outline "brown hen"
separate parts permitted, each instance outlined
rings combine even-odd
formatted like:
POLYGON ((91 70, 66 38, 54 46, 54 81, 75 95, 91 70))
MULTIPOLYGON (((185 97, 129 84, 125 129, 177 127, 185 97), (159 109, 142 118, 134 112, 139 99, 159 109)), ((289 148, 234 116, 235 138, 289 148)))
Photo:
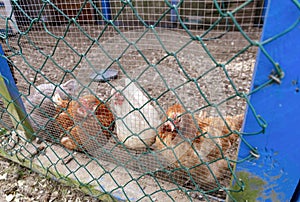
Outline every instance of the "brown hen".
POLYGON ((74 101, 74 100, 69 103, 61 102, 61 107, 67 107, 67 110, 57 116, 58 121, 64 129, 67 129, 67 133, 62 136, 61 140, 61 144, 67 148, 71 150, 77 150, 79 151, 96 149, 103 146, 107 142, 111 135, 111 131, 113 131, 113 127, 114 117, 109 108, 94 95, 86 95, 79 98, 78 101, 74 101))
POLYGON ((53 142, 59 142, 59 137, 62 131, 56 121, 52 119, 56 114, 56 108, 54 102, 53 104, 54 99, 53 95, 56 95, 66 100, 74 96, 74 92, 77 87, 77 82, 73 79, 68 81, 57 86, 52 83, 46 83, 38 85, 34 89, 30 89, 30 93, 24 102, 24 105, 30 121, 36 135, 41 141, 45 140, 53 142))
POLYGON ((220 147, 221 143, 220 138, 214 138, 214 133, 218 133, 220 131, 213 131, 205 136, 200 131, 208 130, 207 125, 198 126, 198 121, 179 104, 175 104, 168 109, 166 113, 168 118, 164 119, 164 124, 159 129, 159 135, 157 136, 155 144, 157 149, 159 149, 162 155, 168 160, 171 165, 184 170, 188 169, 194 180, 198 183, 207 185, 211 185, 216 182, 214 176, 218 179, 222 178, 227 169, 227 162, 223 159, 221 159, 221 152, 220 147))
POLYGON ((243 123, 244 117, 245 116, 242 114, 234 116, 228 116, 224 117, 225 121, 225 122, 223 121, 221 117, 205 117, 199 116, 198 119, 198 123, 201 129, 203 129, 203 132, 208 132, 209 129, 212 128, 218 129, 221 133, 220 136, 224 136, 221 139, 221 143, 223 151, 226 151, 231 148, 234 143, 237 142, 239 135, 233 132, 235 131, 239 131, 241 128, 243 123), (226 121, 227 125, 225 124, 226 121))
POLYGON ((63 131, 67 131, 74 125, 73 110, 74 104, 77 102, 70 100, 64 100, 58 95, 60 94, 55 94, 53 98, 56 108, 56 114, 55 119, 58 124, 63 131))

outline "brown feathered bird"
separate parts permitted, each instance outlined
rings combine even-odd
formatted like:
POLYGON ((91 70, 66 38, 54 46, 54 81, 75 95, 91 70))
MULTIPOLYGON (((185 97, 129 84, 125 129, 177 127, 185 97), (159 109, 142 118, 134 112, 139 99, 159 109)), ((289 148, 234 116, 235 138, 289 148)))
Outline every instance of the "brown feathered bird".
POLYGON ((159 129, 159 134, 156 139, 155 146, 156 144, 156 149, 160 150, 161 154, 168 160, 171 165, 177 168, 187 169, 197 183, 213 186, 213 183, 216 183, 214 177, 218 179, 222 178, 227 171, 227 162, 221 158, 221 140, 216 136, 220 134, 220 131, 214 131, 207 128, 209 125, 199 125, 197 118, 192 116, 192 114, 187 112, 181 105, 175 104, 166 111, 167 118, 163 119, 164 123, 159 129), (210 132, 205 134, 206 130, 210 130, 210 132))
POLYGON ((70 127, 74 126, 73 110, 74 104, 77 102, 70 100, 65 100, 60 97, 59 94, 55 94, 53 98, 54 104, 55 102, 56 111, 55 120, 58 124, 60 127, 61 131, 63 131, 64 132, 69 130, 70 128, 70 127))
POLYGON ((55 86, 54 84, 50 83, 38 85, 31 93, 27 98, 24 103, 26 110, 27 114, 29 115, 29 119, 38 138, 45 140, 51 141, 58 142, 60 133, 62 132, 53 117, 56 113, 56 109, 55 104, 53 100, 54 99, 53 95, 57 95, 63 99, 66 100, 70 99, 74 94, 77 87, 77 82, 73 79, 59 85, 55 86))
POLYGON ((109 108, 106 104, 100 101, 96 96, 92 95, 87 95, 80 97, 77 102, 74 100, 70 102, 60 101, 57 109, 60 110, 66 107, 66 110, 58 114, 56 117, 57 122, 66 130, 66 132, 61 139, 61 144, 67 148, 72 150, 76 150, 80 151, 84 150, 91 151, 98 148, 103 146, 108 140, 111 136, 111 132, 113 131, 114 117, 109 108))
POLYGON ((222 136, 221 141, 222 149, 224 152, 231 148, 234 143, 237 142, 238 138, 239 137, 237 133, 234 133, 234 131, 239 131, 241 128, 243 123, 244 117, 243 113, 239 115, 233 116, 225 116, 223 121, 221 117, 207 117, 206 115, 200 116, 198 118, 198 123, 201 129, 202 128, 206 133, 211 128, 218 129, 216 130, 221 131, 220 136, 222 136))

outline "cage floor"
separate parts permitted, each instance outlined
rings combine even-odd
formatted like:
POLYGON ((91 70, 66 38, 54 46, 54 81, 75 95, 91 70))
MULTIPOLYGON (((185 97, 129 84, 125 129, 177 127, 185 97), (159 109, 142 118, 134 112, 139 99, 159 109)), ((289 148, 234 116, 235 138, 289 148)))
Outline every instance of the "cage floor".
MULTIPOLYGON (((36 172, 44 174, 51 178, 61 181, 72 182, 79 186, 88 188, 89 194, 102 193, 109 193, 118 200, 125 200, 134 201, 138 199, 141 201, 173 201, 173 198, 180 202, 188 201, 192 199, 194 201, 202 201, 202 194, 192 191, 187 188, 180 191, 176 185, 150 175, 145 175, 141 177, 140 173, 121 166, 117 166, 110 162, 99 159, 93 160, 82 153, 74 152, 72 153, 59 145, 39 143, 35 141, 25 143, 22 130, 15 133, 13 132, 9 140, 1 138, 1 155, 13 160, 25 166, 30 168, 36 172)), ((213 201, 223 201, 223 199, 213 196, 207 196, 213 201)), ((219 196, 223 195, 221 192, 219 196)))

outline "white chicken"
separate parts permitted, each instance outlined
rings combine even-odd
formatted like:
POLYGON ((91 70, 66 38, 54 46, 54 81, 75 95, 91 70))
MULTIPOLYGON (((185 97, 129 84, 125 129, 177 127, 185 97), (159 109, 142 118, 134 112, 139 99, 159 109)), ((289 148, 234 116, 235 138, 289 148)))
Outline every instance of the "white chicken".
POLYGON ((127 147, 133 149, 139 149, 146 148, 152 145, 155 141, 157 133, 157 129, 161 124, 161 122, 158 111, 152 106, 150 101, 136 85, 135 83, 130 81, 130 79, 125 79, 125 87, 118 86, 117 88, 112 90, 111 95, 112 95, 111 108, 115 116, 116 120, 116 131, 118 139, 127 147))

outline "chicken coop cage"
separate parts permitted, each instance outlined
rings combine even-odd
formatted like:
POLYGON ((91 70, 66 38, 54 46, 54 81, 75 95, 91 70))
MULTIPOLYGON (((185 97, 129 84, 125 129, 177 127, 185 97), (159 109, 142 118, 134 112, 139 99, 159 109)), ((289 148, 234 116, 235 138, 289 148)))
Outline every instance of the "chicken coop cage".
MULTIPOLYGON (((239 146, 242 141, 247 144, 242 131, 246 107, 252 107, 249 100, 253 71, 263 26, 267 0, 210 0, 197 1, 187 0, 157 1, 151 0, 127 1, 74 0, 70 1, 42 0, 12 0, 1 3, 1 16, 2 59, 8 64, 1 70, 3 90, 1 90, 1 127, 5 132, 0 136, 1 154, 6 156, 50 177, 80 186, 87 193, 105 201, 123 200, 128 201, 216 201, 235 200, 234 193, 244 190, 244 185, 234 171, 237 163, 239 146)), ((263 130, 265 126, 259 116, 255 115, 258 127, 263 130)), ((273 78, 278 79, 274 73, 273 78)))

